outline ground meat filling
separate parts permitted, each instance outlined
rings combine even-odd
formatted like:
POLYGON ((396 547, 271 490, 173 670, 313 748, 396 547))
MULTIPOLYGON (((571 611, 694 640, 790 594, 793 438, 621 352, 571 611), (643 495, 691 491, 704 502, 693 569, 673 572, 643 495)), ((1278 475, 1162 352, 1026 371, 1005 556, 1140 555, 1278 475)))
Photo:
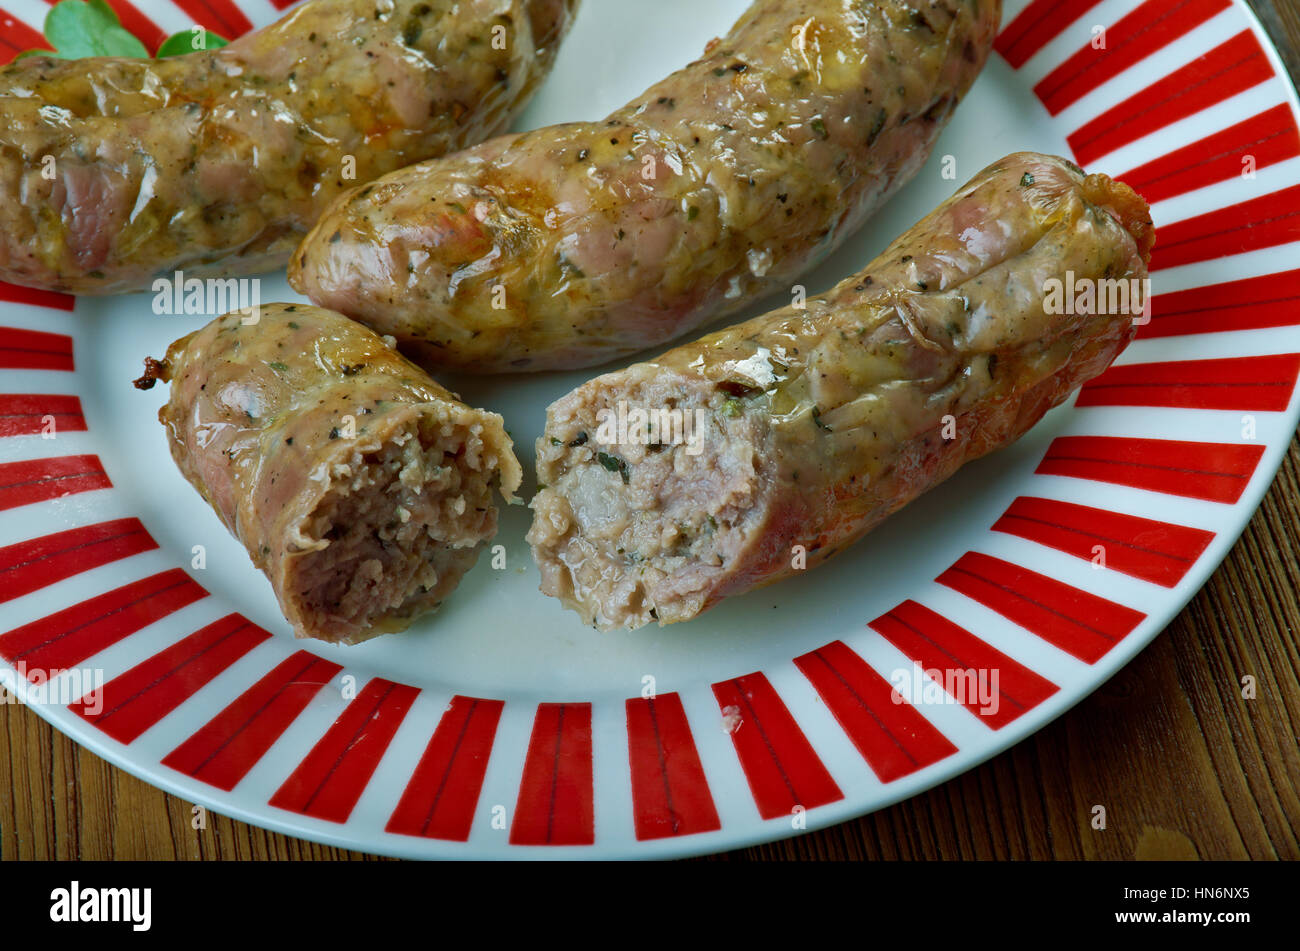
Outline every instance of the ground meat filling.
POLYGON ((476 560, 479 545, 494 536, 497 518, 490 493, 499 480, 495 457, 485 452, 480 424, 430 421, 413 422, 369 452, 361 443, 347 459, 330 464, 328 490, 303 526, 302 534, 313 548, 294 562, 292 590, 314 625, 334 627, 359 635, 373 626, 386 630, 398 629, 420 612, 438 604, 476 560))
POLYGON ((661 379, 648 374, 616 388, 583 387, 557 407, 539 446, 539 479, 545 486, 534 500, 535 520, 529 537, 542 572, 542 590, 575 607, 597 628, 637 627, 654 620, 666 623, 698 614, 728 567, 750 548, 757 536, 765 462, 763 415, 753 406, 705 382, 661 379), (665 427, 640 437, 641 419, 635 412, 681 411, 684 427, 674 435, 665 427), (601 436, 601 410, 618 415, 621 402, 627 437, 611 441, 601 436), (660 442, 643 444, 650 435, 660 435, 660 442))

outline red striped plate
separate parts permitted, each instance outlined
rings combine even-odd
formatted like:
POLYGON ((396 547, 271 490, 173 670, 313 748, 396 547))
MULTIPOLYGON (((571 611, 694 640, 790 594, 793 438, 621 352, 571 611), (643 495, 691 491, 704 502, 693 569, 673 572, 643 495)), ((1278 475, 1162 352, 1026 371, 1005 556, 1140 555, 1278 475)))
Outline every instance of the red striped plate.
MULTIPOLYGON (((485 557, 438 616, 409 633, 346 649, 293 641, 261 576, 171 464, 154 414, 164 394, 132 391, 141 360, 208 318, 154 316, 148 295, 97 301, 0 286, 0 668, 42 716, 102 756, 196 804, 270 828, 362 850, 408 856, 659 857, 725 849, 837 823, 934 786, 1020 740, 1086 696, 1149 642, 1199 588, 1236 539, 1272 479, 1300 416, 1300 145, 1295 94, 1265 36, 1244 5, 1224 0, 1008 0, 996 54, 923 172, 874 222, 805 281, 814 291, 851 272, 983 166, 1014 148, 1057 152, 1129 181, 1149 197, 1159 229, 1152 321, 1118 362, 1009 450, 971 466, 829 565, 675 627, 599 636, 540 593, 524 540, 526 510, 505 513, 497 565, 485 557)), ((741 11, 745 0, 587 3, 553 74, 520 126, 600 116, 693 55, 741 11)), ((230 36, 273 19, 286 3, 265 0, 109 0, 148 46, 196 22, 230 36)), ((545 405, 583 379, 581 372, 524 380, 452 380, 470 401, 503 411, 529 468, 545 405)), ((40 0, 0 0, 0 60, 39 43, 40 0)), ((262 281, 262 301, 293 297, 279 274, 262 281)))

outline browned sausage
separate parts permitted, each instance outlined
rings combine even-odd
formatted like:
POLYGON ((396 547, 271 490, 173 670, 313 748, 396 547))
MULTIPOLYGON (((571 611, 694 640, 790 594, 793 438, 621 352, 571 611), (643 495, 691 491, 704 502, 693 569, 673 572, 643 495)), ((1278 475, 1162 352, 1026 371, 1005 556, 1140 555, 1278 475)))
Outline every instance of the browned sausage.
POLYGON ((393 350, 387 341, 341 315, 308 305, 263 304, 255 324, 246 311, 228 314, 172 344, 164 361, 147 361, 148 372, 136 385, 148 388, 156 378, 171 381, 170 399, 160 412, 174 460, 271 581, 283 613, 298 635, 349 644, 408 626, 419 614, 435 608, 453 590, 497 528, 493 486, 510 500, 522 476, 500 416, 468 407, 393 350))
POLYGON ((146 288, 156 274, 251 273, 279 268, 328 203, 343 189, 415 161, 462 148, 502 131, 546 74, 578 0, 307 0, 276 23, 215 50, 159 60, 108 57, 66 61, 44 56, 22 58, 0 71, 0 280, 80 294, 118 293, 146 288))
POLYGON ((801 569, 800 545, 809 568, 860 538, 883 519, 976 457, 1011 443, 1083 382, 1101 373, 1131 339, 1154 236, 1147 206, 1132 190, 1101 175, 1086 175, 1064 159, 1022 152, 990 166, 858 273, 800 308, 786 307, 585 384, 550 406, 538 451, 539 491, 529 538, 542 573, 542 588, 602 628, 683 621, 732 594, 781 579, 801 569), (1084 314, 1053 306, 1053 279, 1064 282, 1072 270, 1078 287, 1095 286, 1108 305, 1084 314), (689 442, 657 416, 667 409, 701 421, 689 442))
POLYGON ((983 66, 999 24, 1000 0, 756 0, 727 36, 711 45, 703 58, 664 80, 603 121, 561 125, 493 141, 461 154, 413 166, 346 194, 328 210, 291 261, 290 282, 312 299, 396 337, 404 352, 428 366, 485 372, 529 371, 594 365, 662 343, 791 282, 832 250, 921 167, 949 117, 983 66))

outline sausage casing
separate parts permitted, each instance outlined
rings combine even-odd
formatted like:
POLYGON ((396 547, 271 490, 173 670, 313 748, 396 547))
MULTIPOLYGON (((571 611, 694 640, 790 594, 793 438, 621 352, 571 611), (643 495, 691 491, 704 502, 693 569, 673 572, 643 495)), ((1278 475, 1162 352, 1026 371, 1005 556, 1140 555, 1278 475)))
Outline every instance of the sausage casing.
POLYGON ((602 121, 566 124, 495 140, 463 153, 406 168, 344 195, 326 212, 290 262, 290 283, 313 300, 396 337, 403 351, 424 365, 482 372, 512 372, 591 366, 662 343, 789 282, 821 259, 920 168, 948 118, 983 66, 999 22, 1000 0, 873 0, 758 0, 705 55, 602 121))
POLYGON ((522 476, 500 416, 466 406, 372 332, 338 314, 308 305, 263 304, 255 324, 246 311, 228 314, 172 344, 164 361, 150 361, 141 388, 158 378, 171 382, 169 401, 160 411, 174 461, 271 581, 283 613, 298 635, 349 644, 408 626, 416 616, 437 606, 451 592, 496 530, 497 511, 491 499, 494 485, 510 500, 522 476))
POLYGON ((345 188, 407 164, 477 143, 503 130, 548 70, 578 0, 308 0, 280 20, 219 49, 166 59, 98 58, 69 61, 40 56, 20 59, 0 71, 0 280, 78 294, 118 293, 146 288, 155 274, 255 273, 280 267, 329 202, 345 188))
POLYGON ((1146 205, 1132 190, 1101 175, 1086 175, 1063 159, 1020 152, 986 169, 861 271, 801 308, 785 307, 585 384, 550 406, 538 451, 539 491, 529 538, 542 573, 542 587, 601 628, 687 620, 726 596, 781 579, 842 549, 966 462, 1014 441, 1078 386, 1103 371, 1136 333, 1136 317, 1120 303, 1082 312, 1053 304, 1053 285, 1107 288, 1107 300, 1140 301, 1154 235, 1146 205), (694 444, 652 444, 633 438, 649 415, 676 408, 701 421, 694 444), (622 413, 625 437, 600 424, 622 413))

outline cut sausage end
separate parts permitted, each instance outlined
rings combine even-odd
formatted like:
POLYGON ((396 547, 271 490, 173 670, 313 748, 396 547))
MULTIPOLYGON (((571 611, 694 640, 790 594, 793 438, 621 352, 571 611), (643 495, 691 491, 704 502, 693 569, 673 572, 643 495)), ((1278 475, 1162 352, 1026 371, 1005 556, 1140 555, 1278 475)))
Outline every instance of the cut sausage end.
POLYGON ((765 486, 770 485, 765 416, 710 382, 649 365, 593 380, 552 406, 538 449, 539 494, 533 499, 534 519, 528 538, 542 575, 542 592, 560 599, 598 629, 637 628, 656 620, 661 625, 689 619, 719 599, 735 577, 735 562, 747 558, 763 533, 767 510, 765 486))
POLYGON ((498 519, 492 491, 499 486, 508 499, 519 483, 519 468, 498 417, 470 410, 433 414, 410 409, 380 441, 355 442, 312 475, 326 483, 319 501, 301 524, 284 557, 286 613, 298 634, 347 644, 408 627, 420 615, 437 607, 473 565, 483 543, 494 537, 498 519))

